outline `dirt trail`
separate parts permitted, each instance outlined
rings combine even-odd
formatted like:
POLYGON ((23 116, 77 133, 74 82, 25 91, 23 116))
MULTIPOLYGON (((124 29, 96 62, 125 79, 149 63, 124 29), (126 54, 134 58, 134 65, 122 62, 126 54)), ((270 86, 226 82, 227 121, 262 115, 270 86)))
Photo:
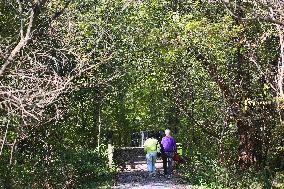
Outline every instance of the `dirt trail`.
POLYGON ((126 166, 126 170, 120 172, 117 177, 117 185, 111 188, 116 189, 125 189, 129 188, 134 189, 192 189, 193 187, 185 183, 183 179, 176 173, 174 171, 173 177, 170 179, 165 178, 163 174, 162 164, 161 160, 158 160, 156 164, 157 169, 157 173, 155 177, 149 175, 147 171, 147 167, 146 162, 135 162, 135 169, 130 169, 130 166, 126 166))

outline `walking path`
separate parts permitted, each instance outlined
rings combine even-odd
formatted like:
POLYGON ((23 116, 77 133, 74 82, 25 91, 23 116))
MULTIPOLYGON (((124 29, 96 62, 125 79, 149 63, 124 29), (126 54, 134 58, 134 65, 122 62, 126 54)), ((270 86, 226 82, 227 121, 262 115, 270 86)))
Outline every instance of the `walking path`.
POLYGON ((155 177, 149 175, 147 171, 147 167, 146 162, 135 162, 135 169, 131 169, 128 165, 125 170, 119 172, 117 176, 117 181, 116 186, 113 187, 113 189, 167 189, 193 189, 193 187, 187 184, 186 183, 176 172, 174 172, 173 177, 170 179, 165 178, 163 174, 162 164, 162 160, 158 160, 156 164, 157 169, 157 173, 155 177))

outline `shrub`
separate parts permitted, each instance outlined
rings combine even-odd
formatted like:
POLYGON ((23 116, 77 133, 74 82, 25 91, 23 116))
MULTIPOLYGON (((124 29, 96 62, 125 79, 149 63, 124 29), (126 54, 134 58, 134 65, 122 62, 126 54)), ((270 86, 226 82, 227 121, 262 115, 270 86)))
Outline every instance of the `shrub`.
POLYGON ((100 149, 100 154, 97 149, 93 150, 92 149, 80 146, 74 147, 69 146, 69 147, 54 148, 49 154, 45 151, 41 151, 41 148, 33 152, 33 156, 27 156, 27 153, 17 154, 15 164, 8 170, 6 172, 10 171, 9 175, 3 175, 5 170, 1 170, 1 178, 0 183, 3 187, 5 181, 11 181, 11 188, 88 188, 89 185, 98 187, 104 184, 104 185, 112 181, 112 174, 108 168, 107 163, 108 162, 104 148, 100 149))

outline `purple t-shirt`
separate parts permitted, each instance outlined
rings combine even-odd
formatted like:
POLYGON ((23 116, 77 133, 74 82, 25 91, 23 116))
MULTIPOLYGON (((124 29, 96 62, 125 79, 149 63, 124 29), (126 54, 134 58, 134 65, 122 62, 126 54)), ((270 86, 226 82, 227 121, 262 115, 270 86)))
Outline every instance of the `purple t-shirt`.
POLYGON ((164 138, 163 136, 161 143, 163 147, 163 150, 166 152, 171 152, 175 151, 176 147, 176 143, 175 139, 171 136, 165 136, 164 138))

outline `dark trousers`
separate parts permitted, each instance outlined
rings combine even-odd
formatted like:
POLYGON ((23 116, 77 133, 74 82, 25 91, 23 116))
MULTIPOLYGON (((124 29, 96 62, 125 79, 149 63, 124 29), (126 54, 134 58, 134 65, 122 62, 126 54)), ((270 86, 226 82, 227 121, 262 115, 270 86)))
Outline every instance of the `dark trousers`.
POLYGON ((164 174, 166 175, 170 175, 172 174, 173 158, 174 153, 172 152, 164 152, 162 155, 163 164, 164 174))

